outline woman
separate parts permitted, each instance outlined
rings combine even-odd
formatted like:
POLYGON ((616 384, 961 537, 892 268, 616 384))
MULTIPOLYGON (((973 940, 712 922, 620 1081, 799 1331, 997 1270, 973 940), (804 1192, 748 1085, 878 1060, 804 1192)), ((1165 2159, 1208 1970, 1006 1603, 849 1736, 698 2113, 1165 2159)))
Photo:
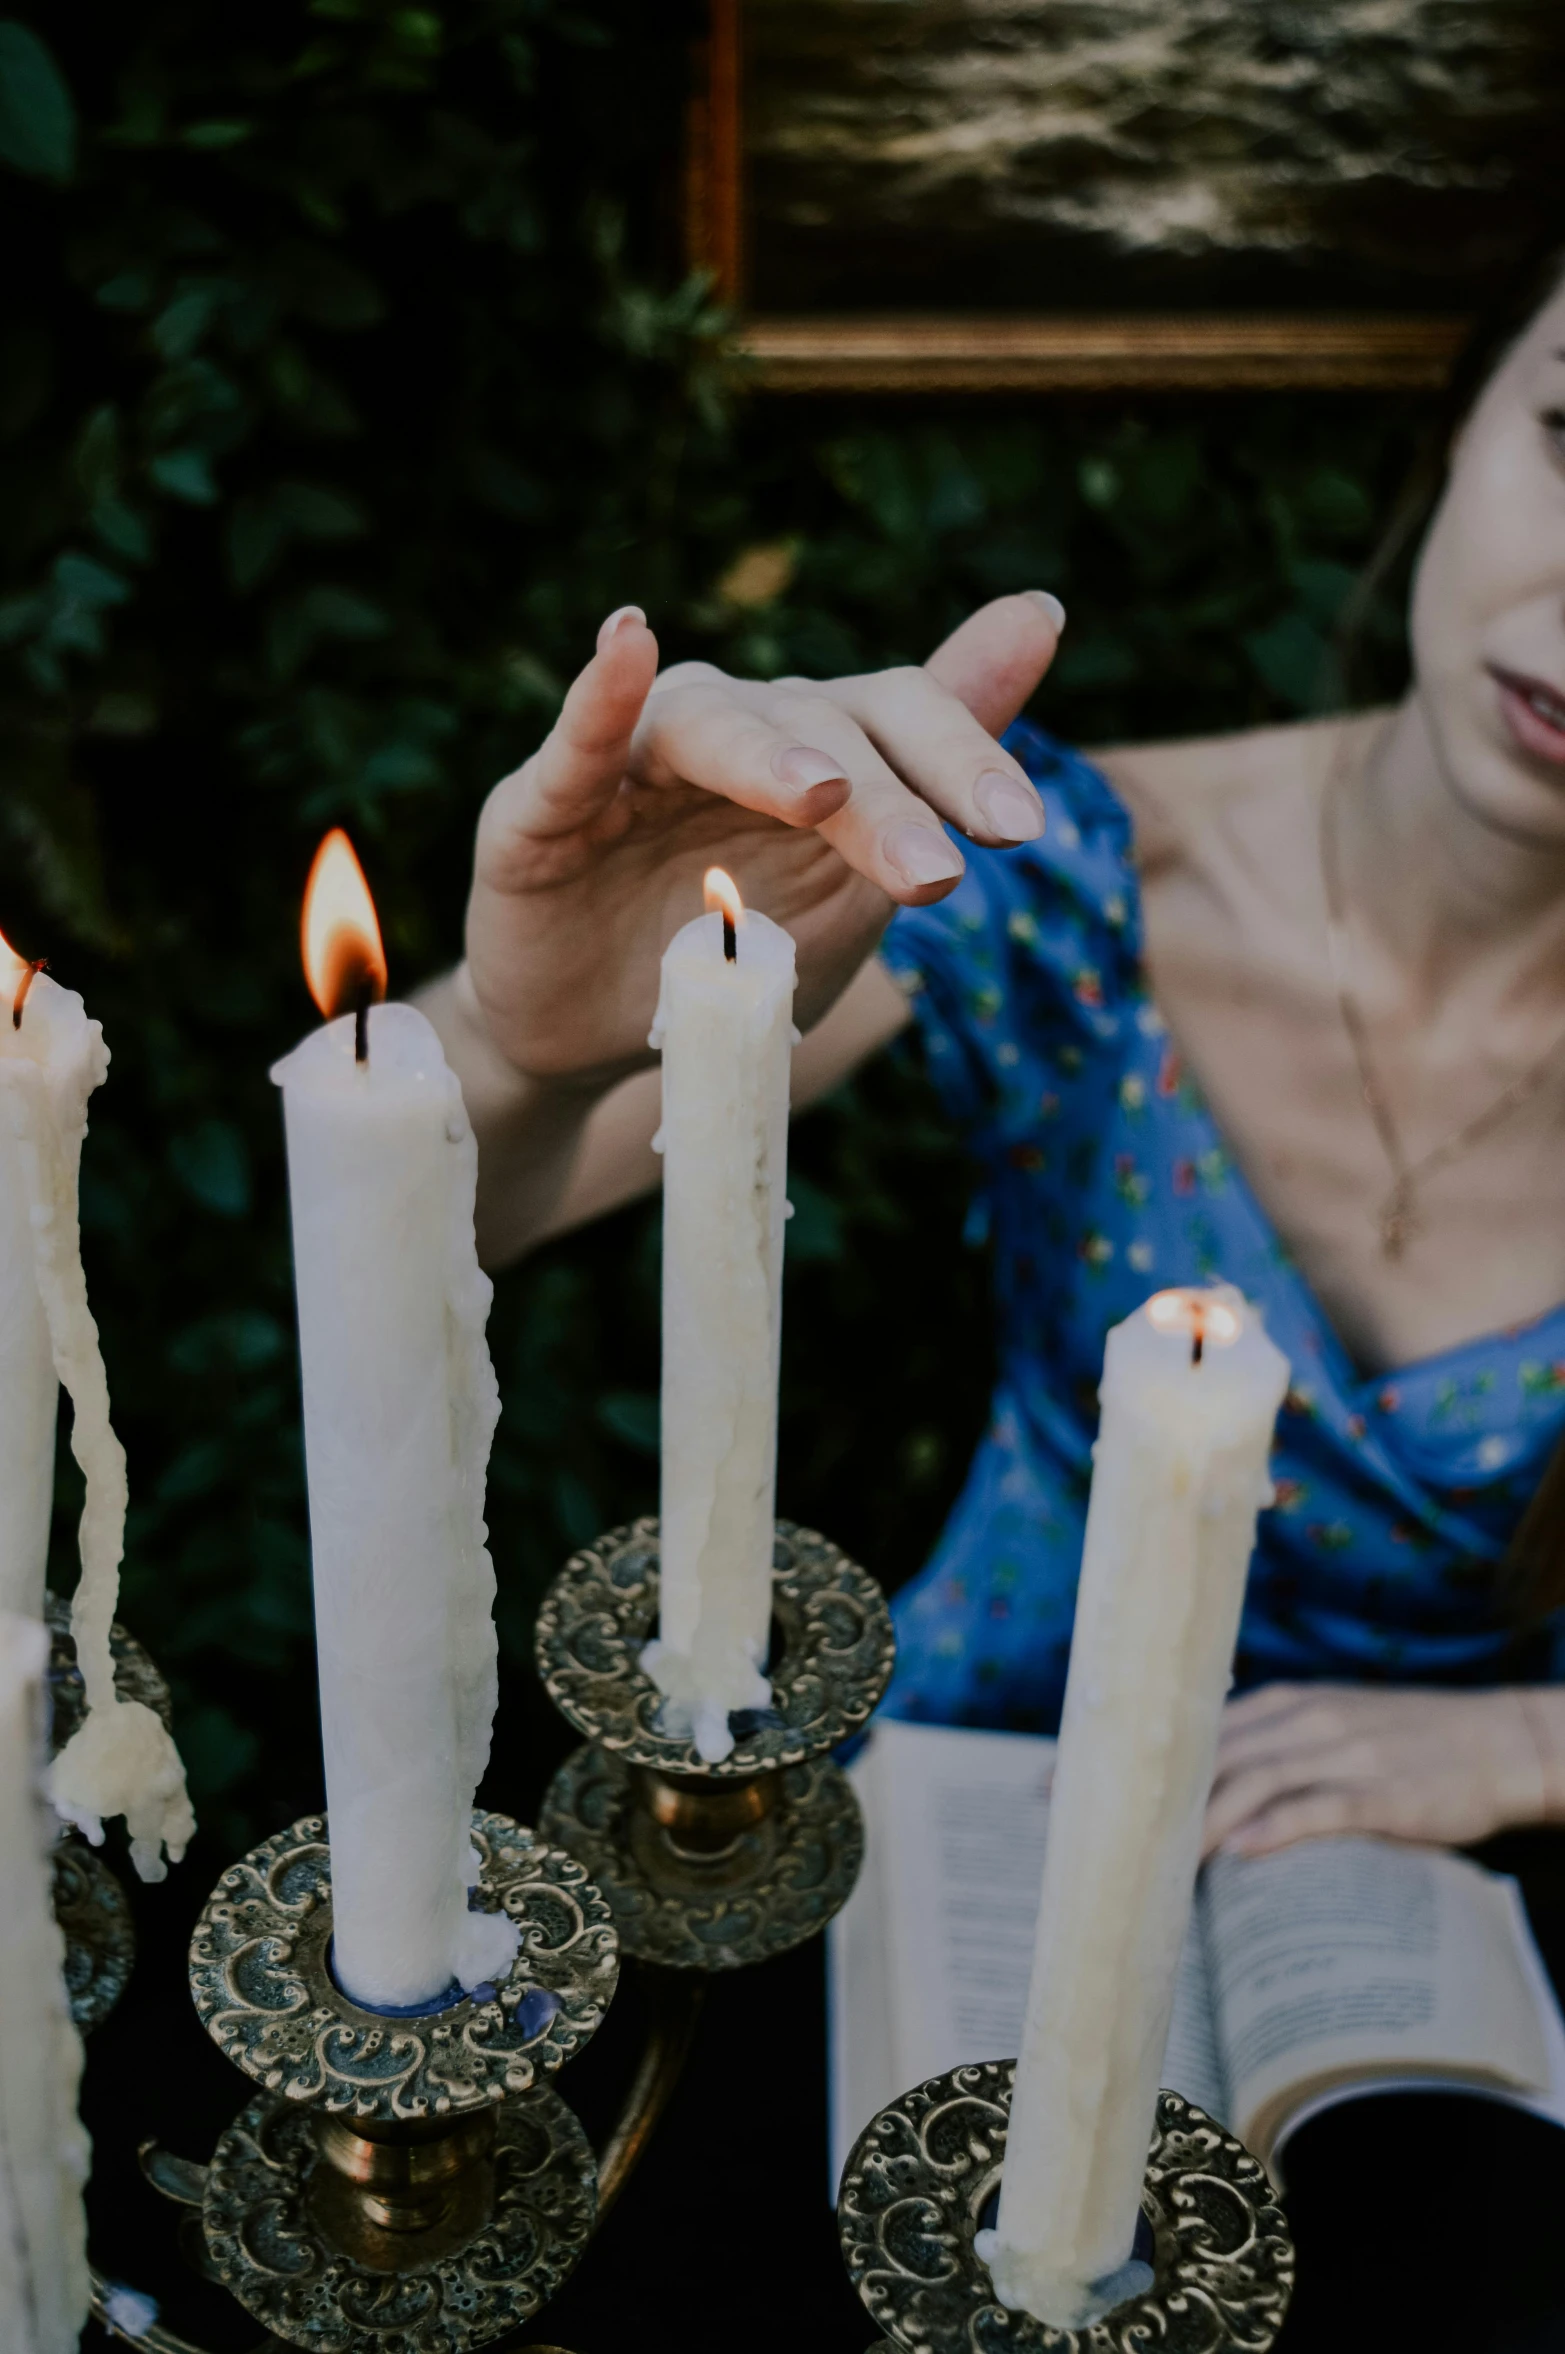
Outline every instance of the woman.
POLYGON ((1465 1843, 1504 1825, 1565 1818, 1565 1663, 1551 1619, 1521 1644, 1500 1568, 1565 1426, 1565 294, 1557 288, 1504 357, 1461 426, 1412 596, 1413 686, 1393 711, 1080 758, 1014 718, 1048 669, 1065 616, 1046 592, 1003 598, 977 612, 920 668, 823 682, 744 683, 696 663, 658 674, 656 641, 636 607, 611 615, 547 742, 492 795, 480 825, 465 964, 425 1000, 464 1086, 481 1143, 480 1244, 493 1264, 654 1186, 658 1078, 644 1047, 660 952, 716 859, 799 944, 798 1102, 807 1102, 916 1021, 931 1072, 981 1163, 998 1260, 1002 1371, 992 1425, 934 1561, 899 1601, 898 1713, 1051 1726, 1063 1688, 1103 1331, 1158 1284, 1225 1276, 1260 1303, 1295 1372, 1254 1564, 1208 1837, 1250 1851, 1345 1827, 1465 1843))

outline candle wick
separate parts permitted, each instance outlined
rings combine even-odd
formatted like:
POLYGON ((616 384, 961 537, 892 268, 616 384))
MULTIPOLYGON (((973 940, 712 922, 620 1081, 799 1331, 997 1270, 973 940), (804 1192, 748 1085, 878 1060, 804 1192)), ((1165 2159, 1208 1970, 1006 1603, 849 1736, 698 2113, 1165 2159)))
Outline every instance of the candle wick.
POLYGON ((47 959, 38 959, 29 962, 20 977, 13 1001, 12 1014, 13 1030, 20 1030, 26 1001, 37 974, 47 968, 47 959))
POLYGON ((722 914, 723 950, 725 960, 730 963, 737 963, 737 935, 735 922, 725 909, 722 914))
POLYGON ((355 1062, 360 1065, 367 1065, 369 1058, 368 1018, 372 999, 367 989, 360 994, 355 1007, 355 1062))
POLYGON ((1198 1324, 1192 1335, 1190 1361, 1193 1367, 1202 1364, 1204 1353, 1204 1327, 1198 1324))

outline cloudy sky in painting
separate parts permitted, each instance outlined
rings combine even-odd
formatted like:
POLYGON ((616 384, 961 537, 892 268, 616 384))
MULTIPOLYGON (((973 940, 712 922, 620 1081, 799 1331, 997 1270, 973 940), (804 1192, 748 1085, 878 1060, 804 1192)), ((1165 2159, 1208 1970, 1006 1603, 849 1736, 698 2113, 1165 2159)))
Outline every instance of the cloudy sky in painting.
POLYGON ((1431 276, 1484 271, 1515 237, 1527 186, 1560 151, 1565 7, 1557 0, 1108 0, 747 0, 749 138, 758 233, 805 254, 823 240, 870 233, 883 240, 1066 235, 1129 255, 1336 253, 1351 264, 1431 276))

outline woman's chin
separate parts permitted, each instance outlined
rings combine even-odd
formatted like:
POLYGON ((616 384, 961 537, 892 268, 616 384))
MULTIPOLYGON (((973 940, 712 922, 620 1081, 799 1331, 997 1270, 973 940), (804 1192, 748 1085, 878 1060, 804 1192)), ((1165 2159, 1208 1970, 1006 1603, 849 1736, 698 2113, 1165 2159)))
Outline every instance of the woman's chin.
POLYGON ((1518 741, 1508 726, 1490 714, 1487 724, 1446 733, 1440 766, 1459 806, 1481 829, 1553 858, 1565 851, 1565 759, 1545 760, 1518 741))

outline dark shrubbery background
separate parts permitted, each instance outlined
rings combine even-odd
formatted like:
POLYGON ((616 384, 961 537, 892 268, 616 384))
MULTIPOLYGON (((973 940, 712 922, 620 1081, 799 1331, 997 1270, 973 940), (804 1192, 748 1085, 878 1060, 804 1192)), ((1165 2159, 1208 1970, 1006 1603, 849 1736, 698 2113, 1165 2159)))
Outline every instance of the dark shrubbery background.
MULTIPOLYGON (((1406 401, 1327 399, 830 408, 747 396, 702 287, 680 283, 672 225, 689 21, 629 0, 195 1, 137 6, 56 0, 0 27, 0 178, 8 215, 0 402, 0 629, 5 766, 0 799, 0 927, 87 997, 115 1057, 94 1111, 82 1182, 86 1254, 134 1489, 124 1610, 173 1678, 196 1804, 229 1851, 311 1803, 316 1783, 308 1587, 280 1128, 267 1066, 313 1019, 297 970, 297 904, 312 848, 330 822, 353 830, 379 898, 397 987, 408 988, 457 953, 472 824, 488 782, 532 748, 609 607, 642 602, 667 648, 761 674, 917 659, 975 600, 1020 585, 1059 590, 1072 623, 1040 716, 1077 740, 1226 728, 1306 709, 1320 686, 1325 636, 1407 462, 1418 421, 1406 401)), ((984 1415, 989 1345, 982 1253, 962 1245, 963 1171, 916 1077, 883 1068, 800 1128, 791 1230, 781 1500, 898 1582, 926 1552, 984 1415)), ((490 1494, 506 1658, 519 1669, 539 1588, 572 1545, 655 1501, 656 1222, 637 1209, 501 1278, 491 1334, 506 1403, 490 1494)), ((74 1473, 62 1466, 56 1582, 73 1580, 74 1473)))

